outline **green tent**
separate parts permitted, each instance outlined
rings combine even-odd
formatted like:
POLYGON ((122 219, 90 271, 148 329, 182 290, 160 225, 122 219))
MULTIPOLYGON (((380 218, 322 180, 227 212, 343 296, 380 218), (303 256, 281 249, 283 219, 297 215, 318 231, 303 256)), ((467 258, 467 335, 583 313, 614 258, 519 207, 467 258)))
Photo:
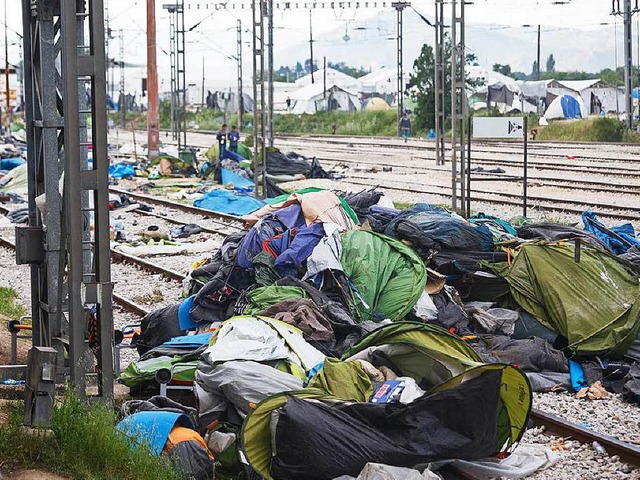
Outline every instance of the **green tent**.
MULTIPOLYGON (((219 146, 217 142, 209 148, 205 154, 206 158, 211 161, 219 159, 219 146)), ((238 143, 238 149, 237 153, 243 157, 248 160, 252 159, 252 153, 250 148, 243 143, 238 143)))
POLYGON ((163 368, 172 372, 172 382, 185 382, 189 383, 194 381, 198 360, 183 361, 184 356, 167 357, 169 356, 161 356, 144 360, 132 362, 121 374, 118 379, 122 383, 131 388, 141 384, 145 382, 154 380, 156 373, 163 368))
POLYGON ((414 306, 423 292, 426 284, 426 269, 420 257, 409 247, 399 241, 385 235, 362 230, 353 230, 342 235, 342 263, 345 273, 357 288, 354 300, 357 310, 356 315, 362 321, 369 320, 380 321, 386 318, 393 320, 401 320, 414 306))
MULTIPOLYGON (((532 396, 529 383, 524 373, 510 365, 498 364, 483 364, 477 353, 458 337, 437 326, 414 322, 398 322, 380 328, 366 336, 349 350, 343 358, 347 365, 352 365, 354 359, 365 359, 377 349, 381 350, 400 372, 404 376, 412 377, 423 386, 424 380, 433 385, 426 393, 425 397, 449 390, 491 372, 500 374, 499 408, 496 414, 494 453, 506 451, 519 441, 525 429, 532 402, 532 396)), ((242 450, 247 461, 264 478, 271 479, 271 462, 276 449, 272 442, 271 422, 275 419, 272 412, 281 408, 292 398, 313 399, 328 405, 346 401, 362 402, 362 394, 366 386, 360 379, 361 388, 347 387, 345 382, 340 383, 336 376, 343 375, 345 380, 355 377, 353 371, 345 366, 344 374, 334 361, 327 363, 331 370, 328 374, 320 371, 310 384, 313 388, 277 394, 265 399, 245 419, 241 430, 242 450), (352 391, 353 398, 345 398, 345 393, 352 391)))
POLYGON ((580 244, 578 253, 574 242, 553 243, 531 243, 520 246, 510 267, 504 264, 488 265, 495 273, 504 277, 509 284, 511 294, 518 304, 542 323, 568 340, 568 349, 577 355, 624 355, 640 330, 640 284, 638 271, 613 255, 588 244, 580 244))

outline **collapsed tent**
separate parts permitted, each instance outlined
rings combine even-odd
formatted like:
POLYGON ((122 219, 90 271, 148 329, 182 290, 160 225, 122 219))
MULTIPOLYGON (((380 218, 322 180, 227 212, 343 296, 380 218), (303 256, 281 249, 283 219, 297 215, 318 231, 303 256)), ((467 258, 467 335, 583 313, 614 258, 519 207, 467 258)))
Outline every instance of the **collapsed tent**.
POLYGON ((360 230, 356 230, 342 234, 342 264, 345 273, 354 287, 354 300, 360 320, 374 320, 378 321, 388 318, 392 320, 400 320, 411 310, 424 290, 426 283, 426 270, 423 263, 413 250, 400 242, 384 235, 360 230))
POLYGON ((515 258, 510 265, 498 264, 489 267, 496 273, 504 277, 509 284, 511 294, 518 304, 546 326, 566 338, 568 349, 575 354, 588 355, 608 354, 623 355, 636 337, 640 329, 640 286, 638 272, 613 255, 586 243, 525 243, 515 251, 515 258))
POLYGON ((578 119, 587 117, 588 113, 581 98, 566 94, 557 97, 550 103, 545 112, 544 116, 547 120, 554 119, 578 119))
POLYGON ((515 368, 507 365, 483 365, 475 352, 457 337, 440 328, 424 324, 403 322, 379 328, 364 338, 343 357, 346 363, 372 361, 372 367, 388 368, 398 376, 412 380, 427 391, 409 403, 371 403, 354 389, 328 392, 318 388, 317 383, 304 390, 274 395, 263 401, 247 417, 242 428, 242 450, 251 467, 266 479, 304 478, 326 479, 344 475, 356 475, 369 462, 375 461, 397 466, 411 466, 449 458, 482 458, 507 449, 519 440, 524 430, 531 405, 531 395, 526 377, 515 368))

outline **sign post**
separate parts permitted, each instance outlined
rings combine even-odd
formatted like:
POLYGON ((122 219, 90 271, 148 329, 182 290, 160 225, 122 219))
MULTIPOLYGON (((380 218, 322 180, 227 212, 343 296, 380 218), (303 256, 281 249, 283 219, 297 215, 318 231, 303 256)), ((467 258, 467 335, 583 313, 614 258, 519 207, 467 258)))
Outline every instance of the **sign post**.
MULTIPOLYGON (((506 177, 489 177, 477 178, 474 180, 493 181, 499 180, 501 181, 508 180, 515 181, 522 180, 523 184, 523 217, 527 215, 527 193, 528 171, 528 126, 527 117, 473 117, 473 138, 480 139, 523 139, 523 173, 522 177, 505 176, 506 177)), ((469 192, 469 198, 470 194, 471 178, 470 163, 469 164, 468 178, 469 192)))

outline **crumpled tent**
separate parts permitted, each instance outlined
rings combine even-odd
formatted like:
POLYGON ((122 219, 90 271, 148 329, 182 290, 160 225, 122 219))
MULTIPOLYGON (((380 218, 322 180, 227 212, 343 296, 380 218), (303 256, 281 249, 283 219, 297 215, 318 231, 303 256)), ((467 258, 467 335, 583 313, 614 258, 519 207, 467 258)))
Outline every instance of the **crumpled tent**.
POLYGON ((426 269, 422 261, 412 249, 398 241, 380 234, 359 230, 355 230, 342 235, 342 263, 345 273, 355 287, 355 302, 360 320, 382 320, 386 318, 393 320, 401 320, 413 307, 422 293, 426 284, 426 269))
POLYGON ((580 253, 576 252, 575 243, 533 243, 520 246, 510 267, 504 264, 489 266, 492 270, 506 279, 510 286, 511 294, 518 304, 542 323, 567 339, 569 352, 581 355, 623 355, 630 346, 640 330, 640 285, 637 271, 632 270, 628 265, 611 254, 586 244, 580 244, 580 253))
POLYGON ((531 394, 525 375, 510 365, 483 365, 475 352, 460 339, 442 329, 426 324, 402 322, 380 328, 369 334, 343 357, 347 362, 362 359, 374 360, 376 350, 396 373, 410 377, 428 389, 427 393, 408 405, 367 403, 357 392, 349 403, 317 387, 328 382, 323 382, 301 391, 277 394, 263 401, 246 417, 242 431, 242 450, 248 462, 259 474, 268 479, 300 478, 317 479, 333 478, 342 475, 357 475, 366 463, 373 461, 399 466, 409 466, 450 458, 478 458, 506 450, 520 439, 525 427, 531 405, 531 394))
POLYGON ((597 218, 596 214, 588 210, 582 213, 582 218, 585 230, 590 232, 601 240, 611 252, 618 255, 626 253, 628 249, 634 246, 640 246, 640 240, 636 236, 634 228, 632 224, 628 223, 608 228, 597 218))

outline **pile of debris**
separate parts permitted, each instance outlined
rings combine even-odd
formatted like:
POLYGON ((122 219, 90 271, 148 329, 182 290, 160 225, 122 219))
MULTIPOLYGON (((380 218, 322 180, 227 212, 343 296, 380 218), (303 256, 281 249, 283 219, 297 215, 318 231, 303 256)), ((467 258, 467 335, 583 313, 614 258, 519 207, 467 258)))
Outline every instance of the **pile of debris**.
POLYGON ((517 469, 508 460, 525 431, 532 403, 532 390, 574 389, 584 398, 601 398, 608 390, 625 393, 630 401, 640 401, 637 339, 640 328, 640 242, 630 224, 609 229, 590 212, 583 213, 584 229, 549 223, 530 224, 524 217, 510 221, 479 214, 467 219, 436 205, 418 204, 400 212, 379 192, 372 190, 341 196, 327 190, 307 189, 278 197, 243 218, 251 228, 228 236, 220 249, 188 275, 183 302, 149 313, 134 340, 141 358, 127 367, 119 380, 138 391, 164 384, 194 386, 197 409, 172 404, 162 397, 131 405, 121 428, 131 437, 152 439, 157 452, 179 449, 179 459, 195 478, 210 478, 215 464, 216 478, 332 479, 369 478, 386 471, 390 478, 439 478, 432 471, 415 472, 452 463, 481 473, 516 478, 556 461, 545 446, 522 448, 517 469))

